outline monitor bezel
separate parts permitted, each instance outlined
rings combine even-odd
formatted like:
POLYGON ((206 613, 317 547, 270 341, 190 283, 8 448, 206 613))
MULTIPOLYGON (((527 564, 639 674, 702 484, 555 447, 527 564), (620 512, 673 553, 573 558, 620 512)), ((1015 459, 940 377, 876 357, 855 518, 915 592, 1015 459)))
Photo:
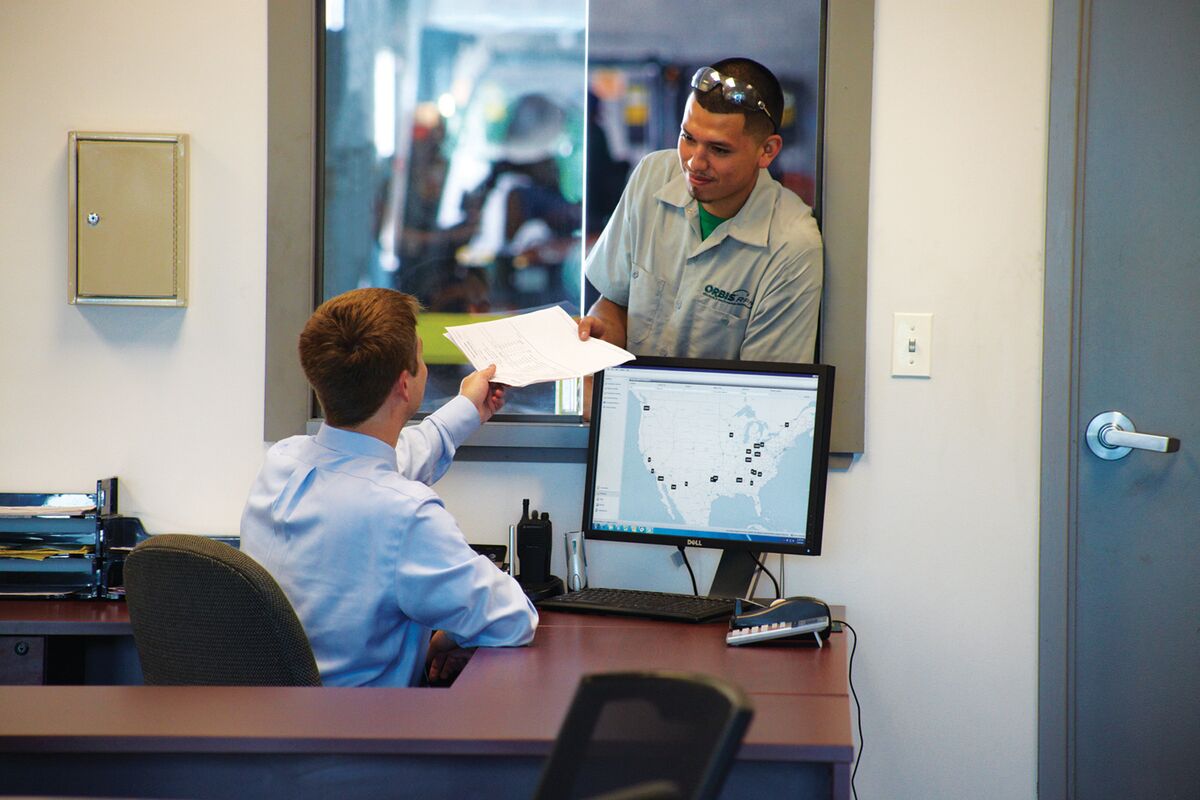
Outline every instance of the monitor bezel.
POLYGON ((618 366, 624 367, 656 369, 660 368, 755 374, 811 375, 817 378, 817 393, 813 437, 813 461, 810 475, 808 517, 809 530, 804 543, 798 544, 756 540, 752 541, 659 533, 641 533, 596 529, 593 524, 593 507, 600 422, 602 418, 601 404, 605 372, 598 372, 593 377, 591 415, 585 477, 582 527, 585 537, 602 541, 615 541, 674 546, 682 546, 817 556, 822 548, 831 427, 834 369, 831 365, 643 356, 618 366))

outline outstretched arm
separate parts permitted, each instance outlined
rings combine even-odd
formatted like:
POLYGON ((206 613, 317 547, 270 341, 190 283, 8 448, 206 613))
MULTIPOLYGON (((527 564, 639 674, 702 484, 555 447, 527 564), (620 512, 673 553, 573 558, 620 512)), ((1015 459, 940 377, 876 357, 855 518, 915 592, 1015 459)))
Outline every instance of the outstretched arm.
POLYGON ((505 385, 492 383, 491 379, 495 376, 496 366, 492 364, 485 368, 474 372, 465 377, 460 385, 460 394, 466 397, 474 404, 479 414, 481 422, 487 422, 505 403, 505 385))

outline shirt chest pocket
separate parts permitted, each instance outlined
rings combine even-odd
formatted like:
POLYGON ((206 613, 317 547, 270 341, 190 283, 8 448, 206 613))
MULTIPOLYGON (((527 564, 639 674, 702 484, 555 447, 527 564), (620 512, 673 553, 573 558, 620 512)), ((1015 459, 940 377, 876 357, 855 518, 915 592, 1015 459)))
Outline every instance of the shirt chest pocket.
POLYGON ((631 274, 627 326, 627 344, 635 345, 645 341, 661 318, 666 282, 635 262, 631 274))
POLYGON ((706 296, 695 304, 694 314, 698 330, 718 330, 727 329, 740 335, 744 333, 750 313, 749 305, 742 303, 729 303, 718 300, 710 296, 706 296))

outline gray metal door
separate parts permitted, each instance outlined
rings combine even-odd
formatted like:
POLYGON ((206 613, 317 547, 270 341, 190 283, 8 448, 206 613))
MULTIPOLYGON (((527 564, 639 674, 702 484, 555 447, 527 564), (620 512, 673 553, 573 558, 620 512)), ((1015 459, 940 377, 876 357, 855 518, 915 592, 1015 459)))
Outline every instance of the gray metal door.
POLYGON ((1076 0, 1055 3, 1048 228, 1042 531, 1039 795, 1043 798, 1200 798, 1200 0, 1076 0), (1165 444, 1122 438, 1118 428, 1131 429, 1168 435, 1183 441, 1178 453, 1134 449, 1117 459, 1119 444, 1165 444), (1089 448, 1088 425, 1095 416, 1116 411, 1129 418, 1115 427, 1094 424, 1089 448))

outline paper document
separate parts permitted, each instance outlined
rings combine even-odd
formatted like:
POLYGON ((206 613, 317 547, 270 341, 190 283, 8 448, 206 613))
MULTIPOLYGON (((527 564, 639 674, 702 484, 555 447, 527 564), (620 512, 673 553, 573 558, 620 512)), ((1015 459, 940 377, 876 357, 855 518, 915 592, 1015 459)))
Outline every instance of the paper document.
POLYGON ((560 307, 556 306, 508 318, 467 325, 447 327, 445 336, 460 349, 475 368, 480 370, 494 363, 498 369, 492 381, 514 387, 583 376, 634 359, 634 354, 599 339, 580 341, 576 322, 560 307))
POLYGON ((93 504, 88 505, 66 506, 0 506, 0 517, 66 516, 77 516, 92 511, 97 507, 93 504))
POLYGON ((10 558, 41 561, 51 558, 63 558, 73 556, 86 556, 94 553, 94 547, 88 546, 83 546, 72 549, 48 547, 23 549, 15 547, 0 547, 0 558, 10 558))

